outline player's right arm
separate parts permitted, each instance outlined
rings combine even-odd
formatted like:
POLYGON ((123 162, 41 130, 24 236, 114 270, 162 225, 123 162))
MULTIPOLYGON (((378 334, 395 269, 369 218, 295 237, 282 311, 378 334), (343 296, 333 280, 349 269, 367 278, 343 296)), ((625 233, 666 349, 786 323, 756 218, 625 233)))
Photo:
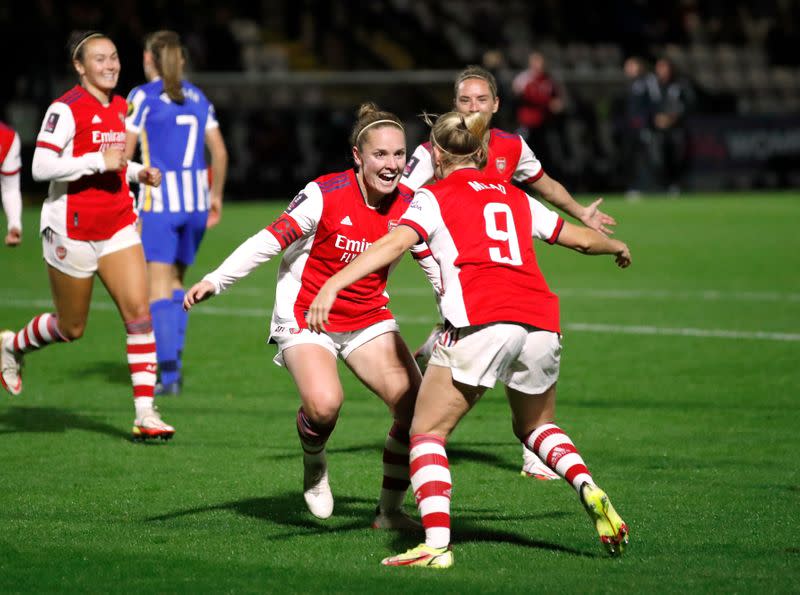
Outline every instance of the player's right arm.
POLYGON ((207 299, 222 292, 238 280, 245 277, 259 265, 269 260, 300 238, 315 230, 322 214, 322 194, 316 182, 310 182, 291 202, 285 211, 267 227, 249 238, 230 254, 221 265, 188 290, 184 300, 184 309, 188 310, 196 303, 207 299))
POLYGON ((608 237, 593 229, 572 224, 566 221, 532 197, 528 196, 529 204, 533 220, 533 237, 547 241, 551 244, 557 244, 589 255, 604 254, 610 254, 615 256, 616 264, 621 268, 627 268, 631 263, 631 256, 630 251, 626 244, 618 240, 608 237))
POLYGON ((22 223, 21 218, 22 204, 20 186, 20 177, 21 163, 20 148, 21 144, 19 136, 15 131, 11 145, 4 160, 0 165, 0 194, 7 219, 7 234, 5 238, 5 245, 12 247, 19 245, 22 239, 22 223))
POLYGON ((32 164, 32 174, 35 181, 54 181, 65 182, 74 181, 84 176, 107 171, 120 171, 125 165, 126 161, 121 149, 108 149, 104 152, 92 152, 75 157, 62 155, 63 150, 75 135, 75 122, 70 108, 64 103, 56 102, 49 107, 37 138, 32 164))

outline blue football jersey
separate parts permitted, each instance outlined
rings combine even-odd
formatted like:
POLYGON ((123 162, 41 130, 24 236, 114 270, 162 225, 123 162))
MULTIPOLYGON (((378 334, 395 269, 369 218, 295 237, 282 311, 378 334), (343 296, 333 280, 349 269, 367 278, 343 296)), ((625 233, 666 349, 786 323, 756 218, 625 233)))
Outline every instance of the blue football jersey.
POLYGON ((198 87, 186 81, 181 82, 185 100, 182 104, 173 102, 163 90, 163 81, 158 79, 132 89, 128 97, 129 108, 126 120, 126 129, 139 135, 142 163, 147 166, 158 167, 162 173, 162 185, 157 188, 141 185, 139 193, 139 210, 147 212, 181 213, 209 210, 209 183, 205 155, 205 132, 218 126, 213 106, 198 87))

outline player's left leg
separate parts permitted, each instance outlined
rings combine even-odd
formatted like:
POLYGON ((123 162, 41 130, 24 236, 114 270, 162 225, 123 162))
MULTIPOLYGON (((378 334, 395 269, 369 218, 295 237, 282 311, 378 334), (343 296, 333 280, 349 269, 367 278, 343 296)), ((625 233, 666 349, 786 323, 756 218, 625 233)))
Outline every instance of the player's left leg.
POLYGON ((398 332, 384 332, 346 354, 345 362, 360 380, 386 403, 395 419, 385 441, 383 455, 383 479, 379 502, 372 527, 390 529, 420 529, 421 525, 406 515, 402 507, 409 484, 409 433, 414 405, 421 381, 421 377, 410 352, 398 332))
POLYGON ((445 444, 447 438, 460 420, 480 398, 486 388, 469 386, 453 381, 451 369, 433 364, 426 371, 417 400, 411 431, 410 467, 411 483, 425 531, 425 542, 401 554, 382 559, 383 566, 420 566, 436 568, 447 568, 453 565, 453 556, 450 544, 450 499, 452 488, 452 481, 445 444))
POLYGON ((572 485, 593 522, 602 542, 611 555, 621 554, 628 542, 628 530, 626 525, 614 509, 605 493, 597 487, 583 459, 569 436, 559 427, 553 423, 555 413, 556 393, 556 383, 540 394, 529 394, 507 387, 506 392, 512 411, 514 431, 526 447, 536 454, 550 469, 572 485))
POLYGON ((146 267, 143 250, 140 242, 117 250, 111 245, 112 252, 101 254, 98 260, 98 274, 116 305, 125 324, 127 339, 127 358, 131 377, 136 415, 132 432, 135 439, 160 438, 165 440, 171 438, 175 432, 174 428, 163 421, 154 405, 154 390, 157 367, 155 336, 153 332, 149 308, 146 267))

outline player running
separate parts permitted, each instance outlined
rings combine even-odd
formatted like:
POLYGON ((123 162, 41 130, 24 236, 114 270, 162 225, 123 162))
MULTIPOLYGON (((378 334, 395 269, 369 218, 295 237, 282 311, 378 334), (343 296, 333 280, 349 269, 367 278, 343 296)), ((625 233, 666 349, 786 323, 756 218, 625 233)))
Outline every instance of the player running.
POLYGON ((389 263, 342 293, 333 305, 327 332, 311 332, 304 317, 313 297, 327 279, 391 229, 408 206, 411 197, 398 194, 397 183, 406 161, 405 131, 399 118, 368 103, 361 106, 350 138, 355 169, 321 176, 307 185, 272 224, 243 243, 215 270, 188 290, 184 303, 186 308, 219 293, 263 263, 284 252, 280 265, 269 339, 279 346, 275 364, 286 367, 296 383, 302 403, 295 422, 303 451, 305 502, 313 515, 322 519, 330 517, 334 506, 325 447, 337 421, 344 397, 337 369, 337 356, 343 360, 359 380, 386 403, 394 418, 383 452, 384 474, 379 506, 372 526, 379 528, 419 528, 419 523, 406 516, 401 507, 408 487, 408 432, 421 376, 410 352, 400 336, 398 325, 388 307, 388 296, 385 292, 389 263))
MULTIPOLYGON (((486 173, 508 182, 512 181, 526 186, 550 203, 581 221, 584 225, 605 234, 612 233, 608 226, 617 224, 614 219, 599 210, 602 197, 585 207, 576 202, 562 184, 548 176, 533 152, 521 136, 493 128, 486 131, 485 140, 488 145, 488 155, 483 169, 486 173)), ((495 77, 486 69, 475 65, 466 67, 456 78, 454 89, 454 108, 462 114, 483 113, 490 119, 499 110, 500 100, 497 94, 497 83, 495 77)), ((435 179, 430 141, 418 146, 409 160, 401 179, 400 188, 411 193, 435 179)), ((523 448, 523 462, 521 474, 543 480, 555 480, 559 478, 529 450, 523 448)), ((416 259, 439 293, 441 273, 435 260, 427 257, 428 252, 418 248, 416 259)), ((434 344, 443 331, 442 325, 437 325, 415 355, 418 364, 424 372, 434 344)))
POLYGON ((43 250, 56 312, 39 314, 18 332, 1 332, 0 364, 2 385, 14 396, 22 391, 21 367, 23 356, 53 343, 75 341, 83 335, 87 322, 95 273, 99 276, 117 307, 125 325, 128 363, 131 377, 136 415, 132 429, 134 439, 171 438, 175 430, 161 419, 153 403, 156 374, 156 348, 148 306, 145 262, 140 238, 134 226, 136 218, 127 182, 134 181, 156 187, 161 183, 159 169, 128 161, 124 155, 126 101, 113 93, 121 67, 116 47, 110 38, 98 31, 73 34, 70 45, 70 57, 81 82, 50 105, 37 138, 32 167, 34 180, 50 182, 48 196, 42 207, 40 229, 43 239, 43 250))
POLYGON ((558 298, 550 291, 538 267, 531 237, 591 254, 612 254, 621 268, 631 265, 629 247, 588 228, 571 225, 509 182, 480 170, 486 163, 484 136, 489 121, 485 115, 451 112, 440 117, 433 126, 430 137, 438 182, 419 190, 396 228, 326 282, 309 308, 308 325, 312 330, 325 331, 338 293, 374 271, 383 269, 420 240, 427 242, 442 271, 444 331, 434 347, 417 400, 411 429, 410 452, 411 482, 425 530, 425 542, 407 552, 384 559, 382 565, 445 568, 454 564, 450 541, 450 504, 452 487, 445 442, 460 420, 498 380, 505 385, 515 433, 525 447, 536 453, 554 473, 566 480, 576 491, 610 554, 620 554, 628 541, 628 528, 612 507, 606 494, 598 487, 571 439, 553 423, 561 352, 558 298))

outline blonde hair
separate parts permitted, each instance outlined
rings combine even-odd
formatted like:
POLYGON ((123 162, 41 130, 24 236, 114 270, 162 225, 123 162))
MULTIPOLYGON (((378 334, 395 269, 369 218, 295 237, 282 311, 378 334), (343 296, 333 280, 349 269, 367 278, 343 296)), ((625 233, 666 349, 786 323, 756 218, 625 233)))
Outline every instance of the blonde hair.
POLYGON ((399 117, 390 112, 382 111, 375 103, 369 102, 361 104, 356 114, 356 121, 352 129, 350 137, 350 144, 357 147, 360 152, 366 139, 366 130, 388 125, 395 126, 405 133, 402 122, 399 117))
POLYGON ((462 82, 468 79, 475 78, 485 80, 489 86, 493 99, 497 99, 498 87, 495 76, 489 70, 477 65, 470 65, 460 72, 456 78, 454 86, 454 97, 458 98, 459 87, 462 82))
POLYGON ((472 164, 481 169, 486 165, 488 154, 488 148, 485 138, 485 134, 488 129, 491 116, 480 112, 465 114, 453 111, 439 116, 434 123, 434 116, 423 114, 423 119, 431 127, 430 142, 442 152, 441 163, 443 168, 455 165, 472 164))
POLYGON ((182 87, 184 55, 180 37, 176 32, 169 30, 161 30, 148 35, 145 41, 145 50, 152 53, 154 65, 163 82, 164 90, 172 101, 176 103, 183 103, 185 99, 182 87))

